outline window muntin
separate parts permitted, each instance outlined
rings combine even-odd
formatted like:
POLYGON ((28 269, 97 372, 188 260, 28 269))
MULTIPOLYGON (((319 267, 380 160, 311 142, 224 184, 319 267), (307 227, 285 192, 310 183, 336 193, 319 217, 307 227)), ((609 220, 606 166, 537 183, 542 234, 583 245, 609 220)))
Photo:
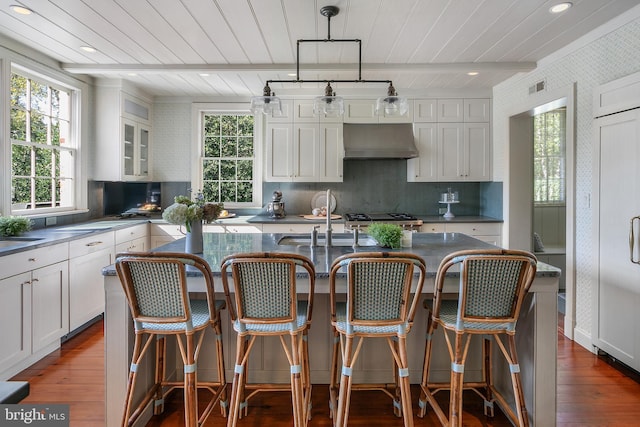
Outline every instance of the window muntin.
POLYGON ((10 100, 11 178, 11 191, 12 213, 28 214, 46 210, 68 210, 75 207, 75 195, 76 145, 70 136, 71 122, 71 105, 72 91, 42 79, 38 79, 19 72, 14 71, 11 76, 10 89, 10 100))
POLYGON ((206 201, 222 202, 229 206, 254 206, 256 199, 256 173, 256 156, 254 132, 255 125, 254 116, 240 113, 223 113, 203 112, 202 117, 202 139, 201 144, 203 153, 202 159, 202 191, 206 201))
POLYGON ((561 108, 534 116, 534 204, 565 204, 565 184, 566 108, 561 108))

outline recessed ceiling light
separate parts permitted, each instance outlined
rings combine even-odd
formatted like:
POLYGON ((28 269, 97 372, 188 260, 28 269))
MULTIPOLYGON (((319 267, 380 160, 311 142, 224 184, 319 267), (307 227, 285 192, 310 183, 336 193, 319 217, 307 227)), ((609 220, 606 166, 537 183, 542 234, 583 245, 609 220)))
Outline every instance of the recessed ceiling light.
POLYGON ((200 73, 199 75, 202 77, 207 77, 211 74, 207 73, 200 73))
POLYGON ((137 76, 137 73, 136 73, 130 72, 132 73, 128 73, 128 76, 137 76))
POLYGON ((80 47, 83 51, 87 52, 92 53, 96 52, 96 49, 90 46, 82 46, 80 47))
POLYGON ((470 76, 475 76, 479 74, 479 72, 475 71, 471 71, 466 74, 470 76))
POLYGON ((553 6, 549 9, 550 12, 555 14, 563 12, 569 9, 573 4, 570 2, 562 2, 564 3, 559 3, 553 6))
POLYGON ((29 15, 33 13, 34 12, 30 9, 24 6, 20 5, 11 5, 10 8, 16 13, 23 15, 29 15))
POLYGON ((295 73, 288 73, 287 76, 292 77, 297 77, 297 74, 295 73))

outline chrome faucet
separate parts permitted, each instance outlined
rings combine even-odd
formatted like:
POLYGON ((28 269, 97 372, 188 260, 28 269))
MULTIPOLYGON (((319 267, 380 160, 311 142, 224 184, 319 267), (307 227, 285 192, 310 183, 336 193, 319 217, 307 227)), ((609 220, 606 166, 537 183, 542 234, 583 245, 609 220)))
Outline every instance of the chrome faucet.
POLYGON ((311 234, 311 241, 310 246, 312 247, 316 247, 317 245, 318 229, 321 227, 318 225, 314 225, 311 234))
POLYGON ((359 246, 359 241, 358 243, 359 237, 359 226, 355 227, 354 227, 352 231, 353 235, 353 245, 351 245, 355 248, 359 246))
POLYGON ((331 191, 332 190, 328 189, 326 198, 327 202, 326 213, 326 222, 325 243, 325 247, 331 247, 332 245, 331 210, 331 191))

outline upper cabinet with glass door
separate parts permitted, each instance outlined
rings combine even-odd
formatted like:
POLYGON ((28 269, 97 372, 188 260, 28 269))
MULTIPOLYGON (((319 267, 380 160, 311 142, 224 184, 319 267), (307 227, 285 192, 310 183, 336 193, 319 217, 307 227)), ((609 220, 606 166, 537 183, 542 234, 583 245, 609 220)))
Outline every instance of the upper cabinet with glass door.
POLYGON ((107 84, 98 86, 96 92, 96 137, 97 141, 94 179, 99 180, 126 181, 146 181, 151 180, 150 162, 151 124, 151 103, 139 95, 134 96, 120 87, 107 84))

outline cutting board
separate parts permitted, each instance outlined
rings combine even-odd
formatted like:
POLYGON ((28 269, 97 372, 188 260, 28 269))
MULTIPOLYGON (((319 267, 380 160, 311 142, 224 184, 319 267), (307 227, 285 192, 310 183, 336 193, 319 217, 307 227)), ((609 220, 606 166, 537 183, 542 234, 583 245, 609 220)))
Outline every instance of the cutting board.
MULTIPOLYGON (((310 214, 306 215, 301 215, 304 219, 311 220, 326 221, 326 217, 322 216, 317 216, 310 214)), ((340 215, 336 214, 332 214, 331 217, 332 221, 334 219, 340 219, 343 217, 340 215)))

